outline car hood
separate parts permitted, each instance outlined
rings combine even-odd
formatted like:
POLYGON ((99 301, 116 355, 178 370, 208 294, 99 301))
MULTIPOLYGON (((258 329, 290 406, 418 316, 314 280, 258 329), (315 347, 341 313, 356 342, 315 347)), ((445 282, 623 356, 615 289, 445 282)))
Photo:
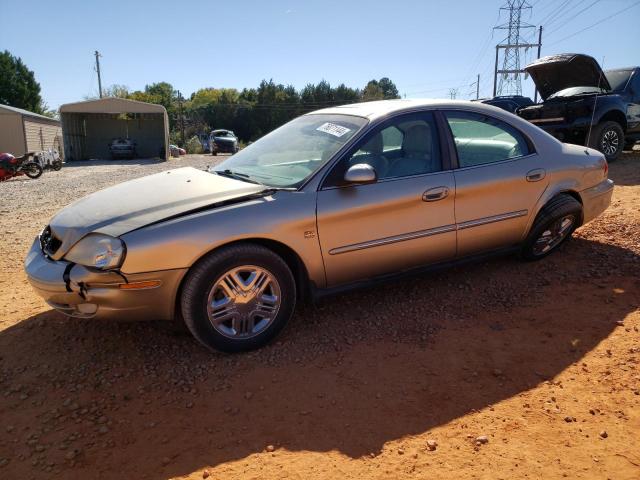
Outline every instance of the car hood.
POLYGON ((572 87, 583 86, 599 87, 609 91, 611 87, 598 62, 592 57, 582 54, 559 54, 541 58, 530 64, 524 69, 532 78, 543 100, 561 90, 572 87))
POLYGON ((53 258, 58 260, 79 240, 88 233, 95 232, 117 236, 159 221, 218 203, 238 199, 264 191, 267 187, 213 174, 190 167, 186 167, 151 175, 119 184, 91 194, 73 203, 54 216, 50 223, 51 232, 61 243, 53 258))

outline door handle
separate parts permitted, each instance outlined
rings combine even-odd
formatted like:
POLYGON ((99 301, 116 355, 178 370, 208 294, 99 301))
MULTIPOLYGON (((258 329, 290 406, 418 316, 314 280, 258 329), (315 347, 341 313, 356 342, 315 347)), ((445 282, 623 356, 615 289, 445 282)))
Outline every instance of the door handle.
POLYGON ((534 169, 528 172, 527 171, 526 177, 525 177, 528 182, 536 182, 541 180, 545 178, 546 174, 545 170, 543 169, 534 169))
POLYGON ((426 202, 430 202, 437 201, 443 199, 447 197, 449 193, 449 188, 444 186, 439 186, 441 187, 436 187, 428 190, 423 193, 422 200, 426 202))

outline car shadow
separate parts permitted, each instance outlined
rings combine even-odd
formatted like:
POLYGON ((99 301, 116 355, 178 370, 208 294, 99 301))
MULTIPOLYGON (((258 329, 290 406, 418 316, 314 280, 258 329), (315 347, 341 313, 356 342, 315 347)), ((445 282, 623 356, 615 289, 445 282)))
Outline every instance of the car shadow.
POLYGON ((3 423, 25 438, 36 432, 37 443, 12 443, 14 434, 0 430, 0 455, 12 459, 3 469, 15 478, 45 476, 57 469, 67 478, 170 478, 255 455, 278 455, 283 451, 339 452, 352 458, 378 454, 388 442, 425 432, 530 389, 557 376, 601 342, 636 305, 640 290, 635 273, 639 257, 627 249, 577 238, 544 261, 526 264, 506 257, 328 298, 316 305, 301 306, 288 330, 275 344, 248 354, 228 355, 207 352, 187 336, 149 322, 132 324, 66 319, 51 311, 36 315, 0 332, 0 383, 7 394, 0 399, 3 423))

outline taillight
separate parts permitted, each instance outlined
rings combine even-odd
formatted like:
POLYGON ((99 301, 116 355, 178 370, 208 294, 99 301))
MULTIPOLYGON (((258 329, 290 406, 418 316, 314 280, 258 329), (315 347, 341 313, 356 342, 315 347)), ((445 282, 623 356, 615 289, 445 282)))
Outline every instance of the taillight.
POLYGON ((609 169, 607 160, 604 157, 603 159, 603 174, 605 179, 608 178, 608 171, 609 169))

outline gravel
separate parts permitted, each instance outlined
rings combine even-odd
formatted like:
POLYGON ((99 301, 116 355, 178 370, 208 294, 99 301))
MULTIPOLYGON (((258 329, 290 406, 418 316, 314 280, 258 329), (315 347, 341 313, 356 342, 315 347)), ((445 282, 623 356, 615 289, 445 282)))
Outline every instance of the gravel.
MULTIPOLYGON (((45 174, 38 180, 15 179, 1 184, 0 250, 0 408, 4 420, 0 433, 0 465, 10 478, 49 478, 49 472, 62 471, 59 477, 168 478, 208 468, 213 478, 263 477, 262 471, 243 471, 250 456, 265 451, 280 457, 300 459, 305 451, 317 464, 325 458, 348 470, 365 456, 372 462, 406 462, 386 477, 400 476, 414 452, 439 448, 433 437, 446 440, 441 453, 456 447, 455 439, 471 431, 466 442, 482 446, 491 436, 491 450, 514 449, 491 460, 499 463, 529 455, 527 462, 557 468, 548 443, 569 434, 573 443, 588 451, 578 427, 605 432, 609 448, 626 437, 624 426, 637 395, 637 328, 633 317, 625 318, 624 329, 615 323, 638 309, 638 260, 640 253, 640 222, 631 219, 638 196, 630 196, 631 187, 620 187, 606 216, 577 231, 575 241, 544 261, 524 264, 510 257, 498 258, 325 299, 315 305, 300 305, 284 335, 266 348, 243 355, 212 354, 199 346, 190 336, 157 323, 103 323, 64 318, 52 312, 31 291, 22 272, 22 261, 32 239, 58 209, 85 194, 128 179, 180 166, 203 168, 220 158, 189 156, 169 162, 92 162, 45 174), (556 405, 571 405, 571 412, 593 412, 571 428, 561 420, 569 415, 556 405), (398 454, 381 455, 387 444, 398 454), (522 425, 535 425, 537 437, 522 425)), ((271 478, 300 475, 299 463, 269 465, 272 455, 264 455, 266 462, 251 462, 251 468, 273 468, 271 478)), ((474 476, 467 468, 475 462, 462 449, 446 461, 464 477, 474 476)), ((640 184, 632 164, 627 184, 640 184)), ((567 462, 580 462, 580 456, 565 455, 567 462)), ((525 477, 523 469, 503 476, 525 477)), ((534 470, 529 477, 545 476, 534 470)))

